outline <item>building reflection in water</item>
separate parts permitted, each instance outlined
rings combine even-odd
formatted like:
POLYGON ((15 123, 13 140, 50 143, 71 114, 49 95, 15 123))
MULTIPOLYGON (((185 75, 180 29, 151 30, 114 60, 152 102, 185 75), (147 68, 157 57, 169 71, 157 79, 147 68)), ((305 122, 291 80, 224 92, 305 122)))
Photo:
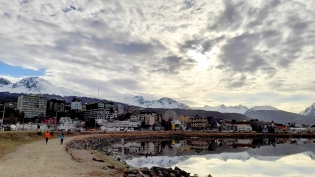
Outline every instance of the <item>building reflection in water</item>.
POLYGON ((262 139, 198 139, 176 140, 169 140, 161 141, 163 140, 147 141, 127 141, 121 138, 121 142, 112 144, 111 149, 112 155, 122 160, 130 159, 134 157, 145 156, 145 157, 152 156, 168 156, 208 154, 214 153, 227 152, 236 152, 245 151, 249 148, 259 148, 262 146, 271 146, 275 147, 279 144, 289 144, 293 145, 306 144, 315 144, 313 139, 295 139, 273 138, 266 138, 262 139))

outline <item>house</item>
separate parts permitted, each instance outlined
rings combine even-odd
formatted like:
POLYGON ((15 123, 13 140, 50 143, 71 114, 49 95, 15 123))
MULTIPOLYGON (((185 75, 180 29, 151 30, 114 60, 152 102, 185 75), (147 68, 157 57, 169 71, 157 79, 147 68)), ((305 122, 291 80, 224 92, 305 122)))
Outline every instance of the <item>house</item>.
POLYGON ((290 127, 285 125, 279 124, 280 125, 276 125, 274 128, 276 133, 284 133, 289 131, 290 129, 290 127))
MULTIPOLYGON (((146 125, 151 125, 156 124, 159 119, 158 113, 154 112, 142 111, 140 111, 140 114, 138 116, 138 120, 139 122, 143 122, 144 121, 146 125)), ((133 117, 133 119, 134 121, 136 117, 133 117)))
POLYGON ((171 122, 171 126, 172 124, 171 130, 176 130, 174 131, 178 130, 181 130, 182 129, 182 125, 180 121, 178 120, 174 120, 172 121, 171 122))
POLYGON ((72 124, 73 122, 71 118, 69 117, 61 117, 59 121, 59 123, 66 124, 72 124))
POLYGON ((189 123, 190 117, 189 116, 179 115, 178 114, 177 120, 179 120, 182 124, 187 125, 189 123))
POLYGON ((226 122, 220 122, 222 123, 218 126, 216 126, 221 128, 221 131, 235 131, 236 129, 233 124, 233 123, 229 121, 224 121, 226 122))
POLYGON ((208 123, 206 118, 204 118, 198 115, 195 116, 190 118, 190 122, 189 120, 188 126, 192 128, 193 129, 202 130, 200 129, 205 129, 208 123))
POLYGON ((238 132, 250 132, 252 131, 252 127, 250 123, 248 122, 235 122, 234 121, 233 126, 237 128, 235 130, 238 132))

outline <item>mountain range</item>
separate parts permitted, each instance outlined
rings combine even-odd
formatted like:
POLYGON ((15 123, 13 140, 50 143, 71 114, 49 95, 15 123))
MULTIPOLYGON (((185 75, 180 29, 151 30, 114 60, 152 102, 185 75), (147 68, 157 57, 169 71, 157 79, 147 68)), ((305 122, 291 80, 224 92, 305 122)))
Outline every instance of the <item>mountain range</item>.
POLYGON ((190 107, 184 104, 178 102, 170 98, 167 98, 165 97, 158 100, 154 100, 150 101, 144 100, 145 99, 141 96, 136 96, 132 97, 128 97, 126 98, 121 102, 123 102, 130 105, 146 108, 166 108, 173 109, 177 108, 182 109, 191 109, 190 107))
POLYGON ((226 106, 224 104, 217 106, 213 107, 206 105, 202 107, 195 107, 192 109, 211 111, 215 111, 223 113, 235 113, 244 114, 248 109, 247 107, 242 105, 236 106, 226 106))

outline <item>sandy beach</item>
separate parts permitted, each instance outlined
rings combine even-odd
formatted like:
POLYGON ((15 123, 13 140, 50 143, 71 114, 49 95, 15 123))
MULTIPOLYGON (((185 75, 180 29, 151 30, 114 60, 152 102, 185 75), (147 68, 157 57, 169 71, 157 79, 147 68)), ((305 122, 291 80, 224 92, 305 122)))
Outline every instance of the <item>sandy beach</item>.
POLYGON ((92 136, 100 136, 101 135, 82 135, 83 136, 66 137, 64 144, 60 145, 60 139, 50 139, 47 146, 45 140, 32 142, 19 147, 16 151, 5 156, 0 161, 0 176, 7 177, 76 177, 105 176, 122 176, 121 170, 119 168, 120 163, 105 159, 105 163, 96 162, 91 159, 94 157, 100 159, 110 157, 105 157, 98 153, 86 150, 72 150, 66 153, 65 146, 67 142, 78 138, 82 138, 92 136), (114 164, 111 163, 118 163, 113 166, 119 166, 115 169, 111 169, 106 166, 114 164))

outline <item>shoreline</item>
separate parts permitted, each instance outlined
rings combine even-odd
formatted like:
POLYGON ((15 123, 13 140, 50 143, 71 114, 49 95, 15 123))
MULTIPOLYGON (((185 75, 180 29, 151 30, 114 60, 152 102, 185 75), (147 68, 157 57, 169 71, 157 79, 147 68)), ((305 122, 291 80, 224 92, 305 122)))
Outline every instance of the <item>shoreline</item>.
MULTIPOLYGON (((142 172, 141 167, 140 169, 132 167, 125 163, 113 158, 106 150, 101 148, 107 146, 114 142, 120 142, 121 138, 124 138, 125 141, 132 140, 156 140, 165 138, 168 139, 172 139, 176 140, 181 139, 204 138, 204 139, 233 138, 233 139, 237 138, 241 139, 244 138, 248 139, 249 138, 257 139, 262 138, 315 138, 315 134, 299 135, 301 134, 283 134, 279 136, 279 134, 241 133, 219 133, 197 132, 135 132, 127 133, 123 132, 113 132, 109 133, 102 133, 108 136, 103 136, 84 138, 72 141, 67 143, 66 150, 67 152, 84 150, 89 151, 93 150, 98 152, 102 155, 94 159, 96 160, 100 160, 101 162, 108 161, 109 158, 110 165, 115 161, 119 163, 118 167, 113 166, 117 169, 117 174, 129 176, 125 174, 137 175, 139 174, 146 177, 147 175, 142 172)), ((166 170, 168 168, 162 168, 156 171, 166 170)), ((145 171, 150 172, 151 172, 151 169, 146 168, 145 171)), ((183 172, 188 173, 190 172, 185 172, 185 168, 183 172)), ((154 168, 160 168, 158 167, 151 167, 154 168)), ((174 170, 169 172, 173 173, 174 170)), ((80 158, 79 156, 74 158, 80 158)))
MULTIPOLYGON (((111 143, 110 139, 117 142, 122 138, 126 140, 139 140, 171 139, 175 140, 182 139, 190 139, 201 138, 210 140, 222 138, 225 139, 237 139, 281 138, 315 138, 315 134, 272 134, 250 133, 242 133, 184 132, 155 132, 151 131, 129 132, 73 132, 64 134, 66 137, 64 145, 60 145, 59 134, 61 133, 56 131, 49 141, 48 146, 44 144, 44 135, 37 132, 0 132, 0 148, 2 157, 0 152, 0 167, 6 176, 16 176, 37 177, 44 176, 48 174, 52 176, 61 176, 70 177, 113 176, 121 177, 128 171, 136 169, 120 161, 109 155, 96 151, 97 148, 72 148, 66 146, 71 143, 89 141, 94 138, 94 144, 99 143, 98 138, 108 140, 107 146, 111 143), (48 163, 55 167, 44 170, 48 163), (39 168, 33 169, 34 165, 39 168)), ((132 171, 131 177, 135 171, 132 171)))

